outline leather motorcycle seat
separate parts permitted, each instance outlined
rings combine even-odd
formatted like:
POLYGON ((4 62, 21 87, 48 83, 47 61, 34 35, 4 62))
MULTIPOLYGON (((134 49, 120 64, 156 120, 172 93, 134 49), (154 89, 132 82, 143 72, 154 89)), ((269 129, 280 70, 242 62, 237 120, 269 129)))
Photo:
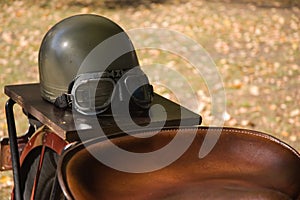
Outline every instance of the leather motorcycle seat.
MULTIPOLYGON (((296 151, 281 141, 269 135, 256 131, 233 128, 218 128, 198 127, 196 131, 196 135, 192 143, 184 153, 175 161, 166 167, 151 172, 139 173, 131 173, 117 170, 105 165, 96 158, 90 152, 105 152, 111 149, 112 145, 107 139, 99 138, 73 147, 64 153, 59 162, 59 181, 65 194, 68 198, 77 200, 88 199, 141 199, 145 200, 170 199, 276 199, 298 199, 300 194, 300 156, 296 151), (207 134, 220 134, 216 144, 206 156, 199 158, 199 151, 207 134)), ((175 130, 162 131, 151 137, 143 139, 131 136, 123 136, 109 139, 114 144, 128 151, 139 153, 152 152, 161 148, 170 143, 178 133, 183 141, 188 134, 194 134, 192 129, 182 129, 180 133, 175 130)), ((156 162, 156 159, 164 159, 166 155, 159 155, 150 162, 156 162)), ((146 164, 141 162, 132 164, 140 166, 146 164)), ((126 159, 123 164, 126 165, 126 159)))

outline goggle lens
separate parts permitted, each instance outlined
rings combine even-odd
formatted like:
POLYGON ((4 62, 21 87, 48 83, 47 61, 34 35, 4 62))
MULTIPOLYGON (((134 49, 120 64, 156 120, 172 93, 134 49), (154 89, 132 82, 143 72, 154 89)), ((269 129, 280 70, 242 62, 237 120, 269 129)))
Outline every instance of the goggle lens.
POLYGON ((131 94, 133 99, 139 106, 144 107, 148 107, 152 100, 153 92, 152 86, 150 85, 147 77, 145 76, 147 75, 131 75, 125 78, 125 86, 130 94, 131 94))
POLYGON ((112 95, 114 90, 114 83, 112 81, 104 80, 99 80, 95 94, 95 106, 96 108, 100 108, 104 105, 105 106, 109 104, 111 100, 112 95))
POLYGON ((100 113, 106 110, 111 101, 111 99, 114 89, 115 85, 113 81, 111 79, 105 78, 101 78, 100 80, 94 79, 86 80, 82 81, 75 86, 72 90, 73 95, 74 99, 73 101, 75 105, 75 109, 82 113, 87 115, 96 113, 100 113))

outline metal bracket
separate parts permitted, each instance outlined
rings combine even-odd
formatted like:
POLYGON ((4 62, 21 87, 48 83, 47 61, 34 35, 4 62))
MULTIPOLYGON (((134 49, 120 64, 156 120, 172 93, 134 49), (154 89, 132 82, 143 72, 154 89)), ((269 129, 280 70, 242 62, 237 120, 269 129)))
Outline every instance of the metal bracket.
POLYGON ((19 153, 18 148, 17 138, 15 122, 14 115, 13 107, 16 102, 14 100, 10 99, 6 102, 6 104, 5 108, 6 114, 7 123, 9 138, 9 140, 12 164, 14 181, 14 189, 15 199, 17 200, 21 200, 23 199, 21 187, 20 167, 19 153))

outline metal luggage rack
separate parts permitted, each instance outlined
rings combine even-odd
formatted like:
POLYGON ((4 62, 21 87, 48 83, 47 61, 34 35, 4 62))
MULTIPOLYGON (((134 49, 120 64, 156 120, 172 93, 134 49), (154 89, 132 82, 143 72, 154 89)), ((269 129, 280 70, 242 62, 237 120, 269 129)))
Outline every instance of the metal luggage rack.
MULTIPOLYGON (((5 94, 9 97, 5 107, 7 120, 9 138, 3 138, 1 142, 1 155, 0 159, 1 169, 4 170, 13 169, 14 187, 14 199, 22 199, 21 178, 22 174, 20 174, 20 155, 24 148, 24 147, 38 127, 45 125, 55 133, 59 137, 68 143, 79 141, 83 138, 78 136, 78 132, 84 132, 85 138, 87 140, 98 136, 93 124, 88 129, 84 128, 81 130, 75 127, 73 115, 71 110, 62 110, 43 100, 40 95, 40 87, 38 83, 33 84, 27 84, 6 86, 4 90, 5 94), (25 135, 17 137, 14 112, 13 108, 16 103, 20 105, 27 116, 29 120, 29 129, 25 135)), ((187 109, 161 96, 154 94, 153 104, 159 104, 164 107, 166 117, 164 127, 178 127, 183 120, 187 124, 196 126, 201 124, 202 118, 198 115, 187 109), (195 124, 195 119, 198 123, 195 124)), ((105 133, 106 134, 114 134, 121 131, 116 125, 114 118, 110 113, 98 116, 98 121, 105 133)), ((141 126, 147 125, 150 121, 154 124, 156 123, 161 124, 162 119, 161 112, 155 112, 151 114, 151 120, 148 114, 139 114, 132 116, 132 120, 137 124, 141 126)), ((130 129, 130 124, 124 124, 124 126, 130 129)), ((88 121, 88 119, 83 119, 87 116, 82 116, 83 120, 88 121)))

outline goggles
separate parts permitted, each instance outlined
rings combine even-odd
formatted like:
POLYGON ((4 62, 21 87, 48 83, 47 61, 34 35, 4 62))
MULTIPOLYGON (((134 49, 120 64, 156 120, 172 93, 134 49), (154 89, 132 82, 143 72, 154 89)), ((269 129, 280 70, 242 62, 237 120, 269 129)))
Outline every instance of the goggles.
POLYGON ((132 102, 140 108, 145 109, 149 108, 153 98, 153 89, 149 82, 147 77, 140 68, 136 67, 128 71, 120 70, 116 70, 105 72, 101 72, 89 73, 78 75, 70 85, 69 88, 68 94, 64 94, 56 99, 55 105, 61 108, 69 107, 72 105, 75 110, 84 115, 90 115, 99 114, 107 110, 110 106, 112 101, 115 100, 119 102, 132 102))

